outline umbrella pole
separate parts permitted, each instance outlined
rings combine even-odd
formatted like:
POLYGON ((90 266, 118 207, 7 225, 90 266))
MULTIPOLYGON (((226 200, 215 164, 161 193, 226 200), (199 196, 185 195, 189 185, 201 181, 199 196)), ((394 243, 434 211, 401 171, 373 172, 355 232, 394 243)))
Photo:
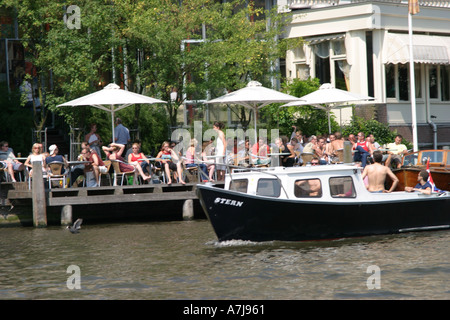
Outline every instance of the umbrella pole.
POLYGON ((258 141, 257 128, 257 109, 255 106, 254 111, 254 123, 255 139, 255 143, 259 142, 258 141))
POLYGON ((114 128, 114 112, 112 104, 111 106, 111 113, 112 129, 112 140, 111 138, 112 143, 115 143, 114 128))
POLYGON ((331 134, 331 126, 330 115, 330 111, 328 110, 327 112, 328 116, 328 120, 329 134, 331 134))

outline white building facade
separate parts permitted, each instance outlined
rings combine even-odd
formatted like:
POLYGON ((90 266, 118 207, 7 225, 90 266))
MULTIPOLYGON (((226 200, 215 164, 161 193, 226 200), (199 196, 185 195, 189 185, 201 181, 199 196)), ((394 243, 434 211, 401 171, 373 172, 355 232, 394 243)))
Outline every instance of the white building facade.
MULTIPOLYGON (((356 114, 375 118, 379 121, 388 123, 391 129, 395 129, 407 139, 412 142, 412 115, 410 93, 409 69, 410 49, 408 31, 408 1, 395 0, 371 1, 344 0, 328 1, 287 0, 286 7, 279 1, 280 10, 289 11, 293 14, 292 22, 286 30, 285 38, 303 38, 304 45, 289 51, 286 57, 286 77, 305 79, 309 77, 319 78, 322 83, 330 82, 337 88, 371 96, 375 98, 373 106, 358 106, 355 110, 356 114)), ((450 1, 419 1, 420 12, 412 16, 413 50, 417 124, 419 148, 450 146, 450 1)), ((334 110, 338 122, 344 124, 352 114, 351 108, 334 110)))

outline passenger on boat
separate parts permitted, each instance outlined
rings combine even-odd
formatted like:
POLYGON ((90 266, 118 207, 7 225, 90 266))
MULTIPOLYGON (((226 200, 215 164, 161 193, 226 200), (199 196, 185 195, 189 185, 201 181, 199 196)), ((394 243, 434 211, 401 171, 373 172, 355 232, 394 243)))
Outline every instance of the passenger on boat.
POLYGON ((182 163, 175 151, 171 148, 169 143, 170 142, 166 141, 162 143, 161 149, 156 158, 160 159, 162 160, 158 160, 157 165, 163 169, 166 175, 167 179, 167 184, 172 185, 171 170, 177 173, 177 176, 181 184, 185 184, 185 183, 182 177, 182 163))
POLYGON ((319 138, 315 147, 315 153, 319 159, 319 163, 322 165, 324 165, 328 163, 328 155, 327 155, 325 150, 326 146, 325 138, 319 138))
POLYGON ((329 146, 327 152, 330 157, 332 162, 338 162, 340 161, 339 156, 339 152, 343 152, 344 144, 344 140, 342 136, 341 132, 335 132, 334 136, 335 138, 333 141, 331 138, 331 134, 330 137, 331 142, 326 146, 329 146))
POLYGON ((399 168, 401 167, 402 159, 403 155, 407 153, 407 148, 402 142, 403 137, 401 135, 397 135, 395 138, 394 143, 387 144, 386 149, 388 149, 387 154, 383 157, 383 161, 385 161, 385 166, 390 166, 391 162, 397 167, 395 168, 399 168))
POLYGON ((432 188, 431 184, 427 181, 429 176, 429 173, 425 170, 421 170, 418 175, 418 182, 416 186, 415 187, 411 187, 405 186, 405 191, 409 192, 413 192, 417 191, 428 195, 432 193, 432 188))
POLYGON ((363 132, 359 132, 358 135, 358 140, 354 146, 353 147, 354 152, 355 150, 354 157, 354 161, 357 162, 361 162, 361 165, 364 169, 367 163, 367 157, 371 156, 373 152, 371 144, 365 140, 365 136, 363 132))
POLYGON ((374 151, 373 155, 374 163, 373 165, 366 166, 362 174, 363 181, 367 175, 368 179, 368 183, 367 188, 369 192, 376 193, 389 193, 396 189, 399 180, 388 167, 382 165, 382 153, 379 151, 374 151), (385 181, 387 176, 389 176, 393 182, 392 185, 388 191, 385 190, 385 181))

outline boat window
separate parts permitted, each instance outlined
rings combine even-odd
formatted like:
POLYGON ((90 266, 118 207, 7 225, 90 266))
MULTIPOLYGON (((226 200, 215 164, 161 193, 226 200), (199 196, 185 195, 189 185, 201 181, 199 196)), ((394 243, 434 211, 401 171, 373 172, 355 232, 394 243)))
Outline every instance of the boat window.
POLYGON ((330 178, 329 182, 330 188, 330 193, 332 197, 349 198, 355 198, 356 194, 352 179, 349 175, 348 177, 336 177, 330 178))
POLYGON ((443 153, 441 152, 436 152, 431 151, 427 152, 422 152, 422 164, 426 164, 427 163, 427 159, 430 158, 430 162, 435 163, 439 163, 443 162, 443 153))
POLYGON ((403 157, 403 165, 406 166, 410 166, 417 165, 418 159, 418 154, 416 153, 412 154, 406 155, 403 157))
POLYGON ((275 179, 259 179, 258 182, 256 194, 259 195, 263 196, 276 197, 280 197, 281 187, 279 180, 275 179))
POLYGON ((294 191, 294 195, 299 198, 308 197, 321 197, 322 195, 321 180, 316 178, 317 179, 310 179, 296 180, 295 182, 294 191))
POLYGON ((242 193, 247 193, 248 183, 248 179, 233 179, 235 180, 231 180, 229 189, 233 191, 244 192, 242 193))

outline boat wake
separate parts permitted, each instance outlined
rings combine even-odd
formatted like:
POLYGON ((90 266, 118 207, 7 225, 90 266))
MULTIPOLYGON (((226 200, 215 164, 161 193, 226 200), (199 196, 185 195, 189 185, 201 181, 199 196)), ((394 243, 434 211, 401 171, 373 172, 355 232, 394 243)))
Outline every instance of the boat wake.
POLYGON ((234 240, 220 241, 214 240, 216 241, 211 241, 205 244, 210 245, 211 245, 215 247, 234 247, 247 246, 266 245, 269 243, 273 243, 273 241, 262 242, 258 242, 246 240, 234 240))

